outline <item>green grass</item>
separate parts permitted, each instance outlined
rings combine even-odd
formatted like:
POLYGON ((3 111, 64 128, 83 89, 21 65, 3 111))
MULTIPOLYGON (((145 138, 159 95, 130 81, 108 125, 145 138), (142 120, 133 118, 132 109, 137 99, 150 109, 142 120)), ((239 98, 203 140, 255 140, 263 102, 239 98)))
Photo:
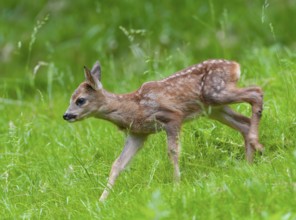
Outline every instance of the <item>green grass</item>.
MULTIPOLYGON (((0 87, 0 219, 284 219, 296 219, 296 113, 296 61, 295 44, 296 30, 292 23, 296 18, 296 4, 291 1, 220 1, 216 0, 202 1, 177 1, 173 2, 159 1, 88 1, 40 1, 32 3, 25 1, 7 1, 0 3, 0 60, 1 64, 0 87), (102 80, 105 88, 116 93, 125 93, 136 89, 145 81, 163 78, 180 69, 203 60, 216 57, 236 60, 241 63, 242 71, 240 86, 259 85, 264 89, 264 111, 260 129, 260 138, 266 149, 262 156, 256 154, 254 166, 245 163, 243 141, 239 134, 216 122, 202 118, 184 125, 182 135, 182 151, 180 161, 182 180, 179 186, 173 185, 173 170, 167 155, 165 134, 161 133, 151 136, 141 151, 119 178, 108 200, 103 204, 97 201, 107 181, 108 174, 113 161, 121 152, 125 135, 109 122, 94 119, 72 124, 64 123, 62 116, 67 107, 72 92, 83 79, 83 65, 91 66, 98 58, 102 64, 102 80)), ((246 115, 250 115, 250 107, 244 104, 232 106, 246 115)))

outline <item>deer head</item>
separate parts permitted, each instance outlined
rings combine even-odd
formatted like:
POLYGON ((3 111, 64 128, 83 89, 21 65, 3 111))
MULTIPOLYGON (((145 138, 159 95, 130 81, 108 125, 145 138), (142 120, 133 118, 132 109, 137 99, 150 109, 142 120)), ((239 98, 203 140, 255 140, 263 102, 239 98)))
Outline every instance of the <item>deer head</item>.
POLYGON ((92 116, 97 113, 98 109, 102 106, 105 101, 105 98, 103 94, 103 90, 101 80, 101 68, 98 60, 90 71, 85 65, 84 69, 85 77, 85 81, 79 85, 77 89, 74 92, 71 98, 69 107, 63 116, 64 119, 70 122, 81 120, 88 117, 92 116))

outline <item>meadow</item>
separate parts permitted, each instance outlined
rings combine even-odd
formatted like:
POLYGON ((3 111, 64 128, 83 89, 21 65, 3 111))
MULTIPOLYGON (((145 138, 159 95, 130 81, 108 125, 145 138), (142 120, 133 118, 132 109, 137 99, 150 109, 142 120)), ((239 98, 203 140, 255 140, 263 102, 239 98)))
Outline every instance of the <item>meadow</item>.
MULTIPOLYGON (((0 2, 0 203, 0 219, 226 219, 296 219, 296 76, 296 27, 296 2, 291 0, 237 1, 233 0, 139 1, 124 0, 120 1, 66 1, 37 1, 13 0, 0 2), (103 120, 91 119, 71 124, 65 122, 62 117, 69 103, 70 96, 79 83, 84 80, 83 65, 91 67, 96 60, 100 60, 102 67, 102 81, 106 90, 116 93, 125 93, 136 90, 143 82, 161 79, 181 69, 210 58, 221 58, 239 61, 242 71, 239 86, 258 85, 264 89, 264 111, 260 126, 260 139, 265 148, 264 155, 256 155, 254 164, 250 166, 245 160, 243 140, 239 133, 205 117, 200 118, 184 125, 181 138, 182 148, 180 163, 182 179, 179 186, 173 185, 173 170, 167 154, 165 133, 150 136, 144 147, 118 179, 107 201, 101 204, 98 200, 104 188, 112 163, 122 150, 125 135, 113 125, 103 120)), ((235 104, 233 108, 246 115, 250 115, 250 107, 246 104, 235 104)))

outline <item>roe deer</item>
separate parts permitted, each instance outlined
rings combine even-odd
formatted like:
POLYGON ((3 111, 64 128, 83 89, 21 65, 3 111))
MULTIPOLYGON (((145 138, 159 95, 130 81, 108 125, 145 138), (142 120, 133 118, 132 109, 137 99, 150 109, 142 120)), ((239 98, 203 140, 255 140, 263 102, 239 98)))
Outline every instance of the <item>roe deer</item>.
POLYGON ((263 94, 260 87, 255 87, 239 88, 235 86, 240 76, 240 67, 238 63, 232 61, 222 60, 208 60, 198 64, 194 65, 178 72, 169 77, 159 81, 145 82, 137 91, 127 94, 117 95, 104 90, 101 81, 101 68, 99 62, 96 62, 91 70, 84 67, 86 80, 80 84, 74 93, 71 98, 70 105, 63 117, 67 121, 72 122, 81 120, 91 116, 107 120, 112 122, 120 128, 128 133, 124 148, 121 154, 113 163, 107 185, 100 198, 100 201, 104 201, 107 197, 119 174, 125 167, 142 146, 148 135, 163 130, 167 133, 168 154, 174 166, 174 177, 177 182, 180 178, 180 172, 178 163, 178 159, 180 150, 179 139, 182 122, 198 117, 206 110, 208 117, 219 121, 240 132, 244 138, 245 144, 246 158, 248 162, 252 162, 255 149, 263 152, 263 146, 259 143, 258 136, 258 128, 263 108, 263 94), (228 104, 247 102, 252 106, 252 114, 250 118, 244 116, 232 110, 228 104))

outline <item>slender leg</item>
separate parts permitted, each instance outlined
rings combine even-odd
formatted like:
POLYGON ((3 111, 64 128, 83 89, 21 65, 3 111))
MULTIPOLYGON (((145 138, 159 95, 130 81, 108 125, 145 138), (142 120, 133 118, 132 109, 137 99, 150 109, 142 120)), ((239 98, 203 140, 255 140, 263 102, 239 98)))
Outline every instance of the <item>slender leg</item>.
POLYGON ((228 106, 224 106, 224 107, 215 108, 209 116, 209 117, 218 121, 234 129, 239 131, 242 135, 244 139, 245 144, 246 156, 247 161, 250 163, 253 161, 254 149, 250 144, 249 141, 248 134, 249 136, 250 124, 250 118, 244 116, 234 111, 230 108, 228 106))
POLYGON ((236 103, 247 102, 252 106, 252 115, 250 119, 250 126, 248 134, 246 143, 247 147, 247 157, 249 162, 253 161, 252 160, 253 150, 264 151, 263 146, 259 142, 258 131, 258 127, 260 120, 263 108, 263 94, 261 88, 257 87, 241 88, 236 88, 232 87, 228 88, 227 87, 219 93, 215 93, 213 94, 211 90, 207 91, 204 91, 204 98, 210 105, 219 106, 236 103))
POLYGON ((241 98, 248 102, 252 105, 252 115, 250 119, 250 127, 248 135, 248 143, 250 146, 249 151, 246 153, 250 152, 252 155, 252 151, 257 150, 261 152, 265 150, 264 149, 263 147, 259 142, 258 128, 260 121, 263 109, 263 93, 260 87, 250 87, 250 88, 242 89, 238 90, 244 92, 247 94, 242 94, 241 98), (250 149, 253 148, 253 150, 250 149))
MULTIPOLYGON (((257 150, 262 151, 264 150, 263 146, 259 143, 258 130, 258 128, 262 114, 263 109, 263 105, 262 101, 261 102, 252 105, 252 112, 250 128, 248 136, 251 145, 257 150)), ((261 95, 261 101, 262 99, 262 97, 261 95)))
POLYGON ((180 127, 182 127, 178 124, 168 124, 166 128, 167 137, 168 151, 169 156, 171 161, 172 161, 174 168, 174 179, 177 184, 180 180, 180 173, 179 164, 178 159, 179 161, 180 146, 179 141, 180 127))
POLYGON ((224 106, 222 107, 214 108, 209 117, 218 121, 234 129, 239 131, 246 140, 248 135, 249 134, 250 126, 250 118, 249 118, 238 113, 234 111, 228 106, 224 106))
POLYGON ((120 172, 124 170, 127 165, 133 157, 136 154, 143 144, 147 137, 146 135, 139 135, 131 134, 127 137, 126 142, 124 148, 120 156, 115 160, 113 164, 110 172, 107 186, 104 190, 99 200, 102 202, 106 199, 115 182, 116 179, 120 173, 120 172))

